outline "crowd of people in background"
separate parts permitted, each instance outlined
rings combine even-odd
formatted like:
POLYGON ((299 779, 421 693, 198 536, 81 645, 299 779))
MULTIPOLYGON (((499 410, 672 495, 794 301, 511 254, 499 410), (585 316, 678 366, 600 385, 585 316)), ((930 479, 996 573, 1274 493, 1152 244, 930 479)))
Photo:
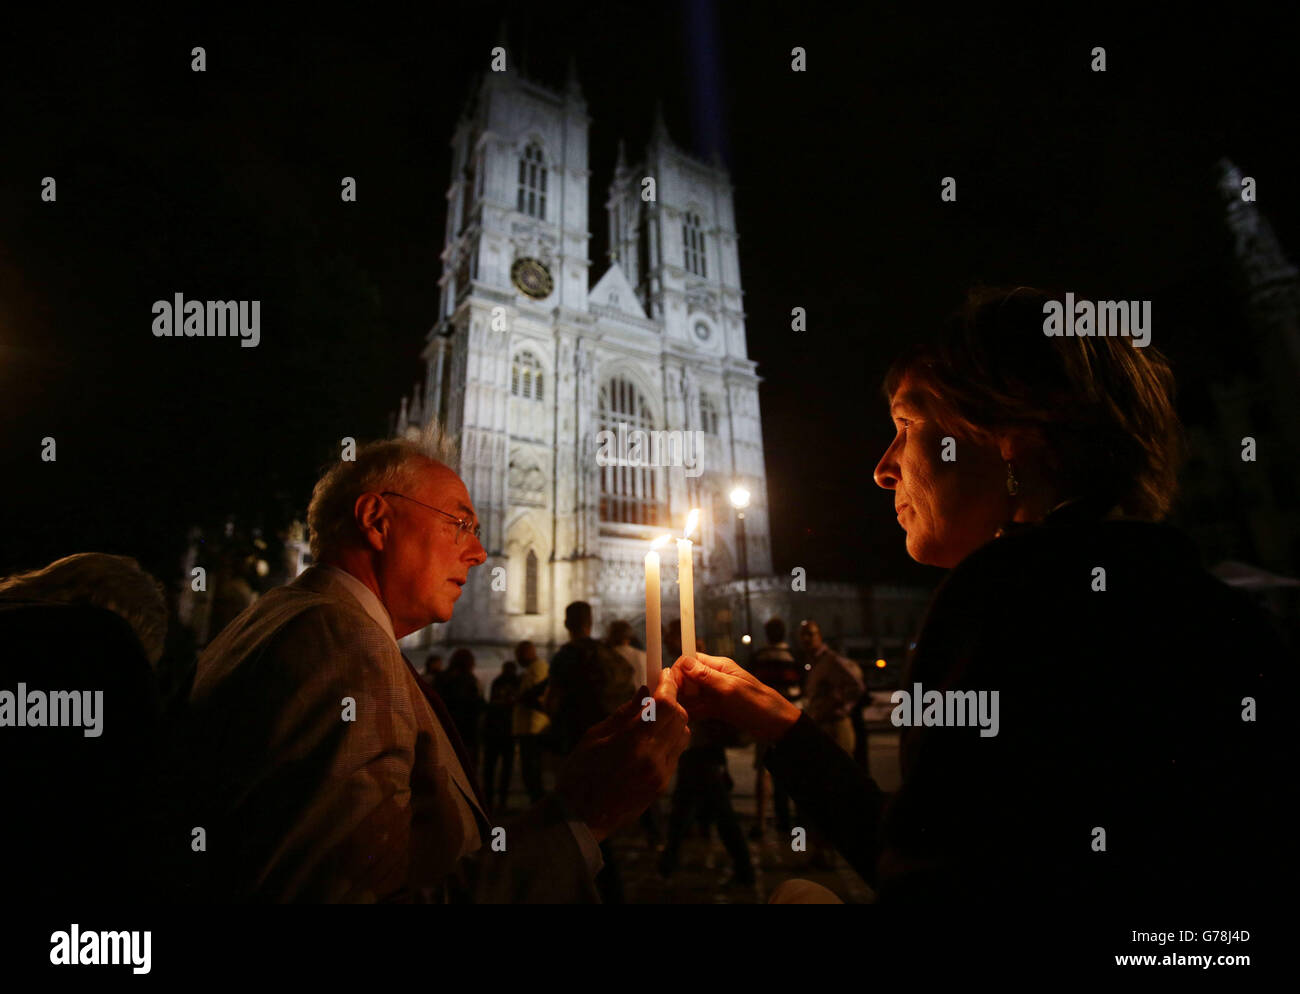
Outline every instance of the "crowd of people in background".
MULTIPOLYGON (((566 608, 565 623, 569 638, 547 664, 532 641, 521 641, 484 693, 470 649, 456 648, 445 663, 441 653, 427 655, 421 677, 443 698, 481 773, 482 785, 499 809, 507 811, 516 755, 529 804, 543 796, 543 754, 566 755, 586 731, 646 685, 646 655, 629 620, 617 619, 606 624, 604 639, 592 639, 593 613, 587 602, 574 602, 566 608)), ((666 820, 658 802, 640 818, 647 845, 658 853, 658 873, 667 880, 677 869, 683 844, 695 832, 709 833, 715 827, 733 866, 723 885, 752 886, 755 880, 751 853, 731 799, 735 784, 728 768, 727 750, 749 744, 735 730, 716 720, 693 723, 691 744, 681 758, 666 820)), ((860 665, 829 648, 816 621, 804 620, 799 627, 797 655, 786 640, 786 622, 774 617, 764 624, 765 642, 747 661, 753 674, 803 709, 842 749, 869 770, 864 708, 871 700, 860 665)), ((770 796, 776 837, 787 840, 795 823, 790 798, 778 784, 774 789, 763 763, 768 746, 753 743, 757 813, 747 839, 758 843, 768 838, 767 806, 770 796)), ((605 866, 597 881, 606 904, 623 901, 621 873, 612 844, 601 845, 605 866)), ((662 667, 670 666, 681 653, 680 620, 672 619, 664 628, 662 667)), ((834 864, 833 851, 815 831, 810 838, 814 866, 827 869, 834 864)), ((709 650, 704 638, 696 636, 697 651, 709 650)))
MULTIPOLYGON (((564 612, 568 640, 546 661, 532 641, 520 641, 485 689, 471 648, 428 653, 418 677, 441 697, 464 743, 489 802, 499 811, 509 810, 517 757, 522 791, 530 805, 544 797, 548 753, 558 759, 571 752, 587 730, 646 688, 646 655, 629 620, 615 619, 606 624, 603 638, 593 638, 593 611, 587 602, 573 602, 564 612)), ((156 672, 168 628, 163 586, 126 557, 82 554, 0 582, 0 635, 15 645, 26 627, 56 625, 67 634, 62 672, 71 686, 92 669, 97 683, 111 687, 115 713, 130 713, 136 736, 115 752, 89 749, 80 737, 68 737, 63 745, 74 753, 96 751, 99 786, 93 797, 79 793, 76 812, 54 803, 63 793, 32 770, 25 788, 60 825, 74 825, 115 796, 139 796, 151 767, 137 756, 149 746, 142 738, 160 730, 170 710, 156 672), (120 671, 115 683, 104 671, 105 664, 120 671), (94 643, 82 644, 76 637, 83 630, 94 643)), ((682 845, 693 834, 717 831, 733 865, 726 883, 749 887, 755 882, 751 854, 731 800, 734 783, 728 769, 727 750, 747 744, 735 730, 715 720, 694 722, 690 747, 682 754, 666 817, 656 801, 639 820, 648 847, 658 853, 658 873, 668 879, 678 867, 682 845)), ((815 621, 804 621, 799 630, 800 653, 790 648, 783 620, 774 617, 765 624, 766 643, 752 654, 748 665, 758 678, 798 704, 846 751, 866 759, 860 709, 867 697, 860 668, 829 649, 815 621)), ((774 793, 762 764, 766 746, 755 743, 757 818, 747 837, 754 842, 765 838, 769 796, 777 835, 787 837, 794 822, 789 799, 778 786, 774 793)), ((607 840, 600 845, 605 865, 595 881, 606 904, 624 901, 622 876, 614 847, 607 840)), ((663 667, 670 666, 681 653, 680 621, 665 625, 663 667)), ((43 822, 20 842, 31 852, 64 837, 43 822)), ((138 823, 104 834, 105 841, 130 854, 125 836, 148 837, 138 823)), ((22 660, 13 657, 6 666, 7 685, 25 676, 22 660)), ((21 777, 24 765, 16 759, 9 766, 21 777)), ((43 889, 56 885, 45 868, 43 889)), ((697 636, 697 650, 707 652, 707 643, 697 636)))

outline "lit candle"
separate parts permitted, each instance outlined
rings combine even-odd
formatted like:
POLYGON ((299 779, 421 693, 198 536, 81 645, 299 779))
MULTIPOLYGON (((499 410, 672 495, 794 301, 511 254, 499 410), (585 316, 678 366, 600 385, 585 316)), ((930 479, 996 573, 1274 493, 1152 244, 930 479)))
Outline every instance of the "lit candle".
POLYGON ((652 695, 658 687, 662 668, 662 635, 661 612, 660 557, 656 549, 666 543, 672 536, 664 535, 655 539, 645 557, 646 639, 646 685, 652 695))
POLYGON ((700 509, 693 509, 689 512, 683 538, 677 540, 679 559, 680 624, 683 656, 694 657, 696 653, 693 587, 693 545, 689 537, 698 522, 700 509))

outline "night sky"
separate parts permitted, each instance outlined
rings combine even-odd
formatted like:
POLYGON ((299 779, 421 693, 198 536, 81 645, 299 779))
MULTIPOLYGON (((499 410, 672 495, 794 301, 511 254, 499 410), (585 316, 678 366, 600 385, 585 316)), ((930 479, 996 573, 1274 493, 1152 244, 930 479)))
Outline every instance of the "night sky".
MULTIPOLYGON (((1206 377, 1232 365, 1241 324, 1214 164, 1226 155, 1259 181, 1259 205, 1293 259, 1300 258, 1300 166, 1295 133, 1295 35, 1240 7, 1190 26, 1072 15, 1069 26, 1005 20, 974 8, 957 18, 924 10, 901 19, 862 6, 602 4, 557 15, 554 3, 510 11, 507 50, 533 77, 559 87, 573 55, 591 114, 592 283, 606 268, 605 194, 620 137, 634 162, 649 133, 657 98, 676 142, 706 157, 716 147, 733 174, 750 355, 758 360, 776 568, 806 567, 810 579, 935 582, 939 573, 908 561, 889 497, 870 478, 891 434, 879 386, 890 359, 908 342, 928 337, 974 281, 1048 285, 1100 298, 1153 299, 1155 342, 1174 360, 1187 419, 1207 416, 1206 377), (957 177, 958 203, 939 202, 940 177, 957 177), (1089 71, 1092 46, 1107 48, 1107 72, 1089 71), (790 72, 793 46, 807 48, 808 72, 790 72), (791 307, 807 308, 808 330, 790 331, 791 307)), ((133 554, 161 577, 175 580, 188 526, 218 524, 228 512, 272 530, 305 506, 312 482, 343 436, 380 437, 402 394, 424 377, 419 353, 437 313, 450 138, 475 74, 487 68, 502 14, 485 4, 428 10, 411 19, 210 19, 27 25, 12 20, 0 50, 0 452, 5 529, 0 574, 86 549, 133 554), (246 350, 230 339, 155 339, 150 304, 179 292, 196 299, 261 299, 262 344, 246 350), (340 202, 339 179, 357 177, 359 203, 340 202), (40 461, 40 438, 57 438, 58 462, 40 461), (40 180, 57 178, 58 203, 40 201, 40 180), (207 48, 207 72, 190 71, 192 46, 207 48)))

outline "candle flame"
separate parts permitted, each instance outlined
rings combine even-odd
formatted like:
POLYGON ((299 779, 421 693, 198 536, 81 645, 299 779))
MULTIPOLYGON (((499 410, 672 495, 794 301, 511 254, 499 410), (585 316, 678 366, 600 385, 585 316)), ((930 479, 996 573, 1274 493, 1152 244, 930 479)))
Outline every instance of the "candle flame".
POLYGON ((683 534, 683 538, 689 538, 692 533, 695 529, 698 523, 700 512, 699 508, 693 508, 688 514, 685 528, 683 534))
POLYGON ((651 543, 650 548, 652 549, 656 549, 666 544, 673 537, 669 534, 663 534, 654 539, 651 543))

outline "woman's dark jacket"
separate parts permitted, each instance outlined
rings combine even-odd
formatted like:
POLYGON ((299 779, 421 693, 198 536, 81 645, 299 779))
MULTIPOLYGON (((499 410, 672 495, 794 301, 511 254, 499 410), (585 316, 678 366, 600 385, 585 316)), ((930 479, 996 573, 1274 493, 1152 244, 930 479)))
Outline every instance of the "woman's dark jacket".
POLYGON ((956 567, 937 590, 904 682, 905 689, 999 691, 998 735, 981 738, 978 727, 901 727, 902 787, 891 798, 805 716, 770 752, 767 763, 812 824, 821 828, 885 903, 930 903, 938 900, 1029 901, 1189 900, 1222 907, 1225 900, 1251 900, 1277 876, 1277 796, 1287 789, 1276 778, 1277 683, 1283 650, 1270 622, 1248 599, 1203 571, 1191 542, 1173 528, 1137 521, 1105 520, 1082 504, 1070 504, 1036 525, 995 538, 956 567), (1243 720, 1247 697, 1256 703, 1256 721, 1243 720))

